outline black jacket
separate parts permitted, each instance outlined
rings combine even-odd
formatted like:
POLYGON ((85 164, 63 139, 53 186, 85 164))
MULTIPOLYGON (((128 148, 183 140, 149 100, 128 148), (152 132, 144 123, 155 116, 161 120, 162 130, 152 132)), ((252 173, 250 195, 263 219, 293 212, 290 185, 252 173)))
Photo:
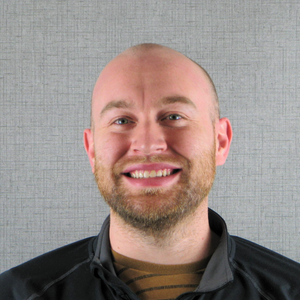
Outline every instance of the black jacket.
MULTIPOLYGON (((92 300, 101 299, 110 300, 139 299, 123 282, 116 277, 111 256, 108 233, 109 225, 109 219, 107 217, 98 236, 85 239, 45 254, 6 272, 0 275, 0 299, 17 300, 30 299, 57 300, 92 300)), ((211 229, 221 237, 219 245, 209 262, 199 285, 195 292, 185 293, 176 299, 227 300, 256 300, 260 299, 275 300, 300 299, 300 264, 297 263, 267 249, 246 240, 236 237, 231 237, 227 232, 226 225, 222 218, 210 209, 209 216, 211 229)))

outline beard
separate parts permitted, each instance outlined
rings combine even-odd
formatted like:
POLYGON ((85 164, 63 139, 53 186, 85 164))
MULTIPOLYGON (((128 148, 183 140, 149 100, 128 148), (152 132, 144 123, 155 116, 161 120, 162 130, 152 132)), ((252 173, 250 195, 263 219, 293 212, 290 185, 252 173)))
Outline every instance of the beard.
POLYGON ((216 171, 215 154, 215 142, 213 146, 209 151, 202 151, 201 155, 191 160, 189 160, 179 154, 175 159, 165 155, 152 156, 151 158, 141 157, 134 157, 125 159, 120 159, 115 165, 112 170, 107 168, 100 158, 96 154, 95 163, 95 177, 99 190, 105 201, 115 213, 121 217, 126 223, 148 235, 155 237, 163 237, 173 229, 179 223, 195 212, 198 207, 208 195, 213 183, 216 171), (138 163, 160 163, 158 162, 171 163, 181 167, 181 171, 179 181, 170 187, 155 187, 143 188, 132 191, 124 183, 122 172, 127 166, 138 163))

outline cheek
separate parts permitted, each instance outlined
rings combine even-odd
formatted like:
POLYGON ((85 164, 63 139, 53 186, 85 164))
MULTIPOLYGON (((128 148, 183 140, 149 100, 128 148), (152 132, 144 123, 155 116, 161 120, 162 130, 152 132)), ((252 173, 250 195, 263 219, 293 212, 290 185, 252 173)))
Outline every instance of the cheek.
POLYGON ((183 130, 176 130, 176 132, 170 132, 166 135, 167 143, 170 149, 181 155, 185 157, 191 157, 195 149, 194 147, 195 145, 195 141, 194 143, 195 138, 194 134, 192 132, 183 130))
POLYGON ((210 151, 214 143, 214 136, 213 131, 205 131, 199 128, 195 128, 194 130, 181 130, 168 134, 167 141, 170 148, 177 153, 187 158, 192 158, 199 155, 205 151, 210 151))
POLYGON ((95 145, 96 155, 99 160, 101 160, 102 163, 108 165, 106 164, 112 165, 116 163, 121 157, 125 155, 128 150, 129 144, 128 139, 124 136, 117 134, 111 134, 107 135, 103 135, 98 137, 96 142, 95 145))

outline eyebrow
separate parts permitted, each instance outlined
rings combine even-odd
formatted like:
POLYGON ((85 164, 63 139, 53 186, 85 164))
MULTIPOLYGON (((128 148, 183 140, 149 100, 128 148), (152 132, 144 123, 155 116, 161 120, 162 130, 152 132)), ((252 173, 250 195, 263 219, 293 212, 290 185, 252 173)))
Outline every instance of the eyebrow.
MULTIPOLYGON (((165 97, 160 100, 158 104, 163 106, 176 103, 180 103, 189 105, 196 109, 196 105, 188 98, 183 96, 172 96, 168 97, 165 97)), ((126 101, 124 100, 115 100, 117 101, 112 101, 107 104, 102 110, 100 114, 100 116, 104 115, 106 112, 112 109, 117 108, 128 108, 126 109, 133 108, 134 106, 134 104, 126 101)))
POLYGON ((102 110, 100 114, 101 116, 106 112, 109 110, 113 109, 114 108, 132 108, 134 106, 133 104, 123 100, 119 100, 115 101, 112 101, 105 106, 102 110))
POLYGON ((188 98, 183 96, 172 96, 170 97, 166 97, 161 99, 160 104, 165 105, 177 103, 180 103, 189 105, 196 109, 197 108, 195 104, 188 98))

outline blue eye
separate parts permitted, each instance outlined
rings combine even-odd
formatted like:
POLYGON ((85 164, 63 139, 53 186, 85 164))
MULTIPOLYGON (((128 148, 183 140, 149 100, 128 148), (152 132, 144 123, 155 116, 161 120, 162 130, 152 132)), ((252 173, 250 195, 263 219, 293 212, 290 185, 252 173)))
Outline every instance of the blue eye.
POLYGON ((166 117, 168 118, 166 119, 171 120, 178 120, 182 118, 180 115, 176 114, 172 114, 166 117))
POLYGON ((129 120, 125 118, 119 118, 121 119, 117 119, 114 123, 118 125, 125 125, 129 123, 129 120))

